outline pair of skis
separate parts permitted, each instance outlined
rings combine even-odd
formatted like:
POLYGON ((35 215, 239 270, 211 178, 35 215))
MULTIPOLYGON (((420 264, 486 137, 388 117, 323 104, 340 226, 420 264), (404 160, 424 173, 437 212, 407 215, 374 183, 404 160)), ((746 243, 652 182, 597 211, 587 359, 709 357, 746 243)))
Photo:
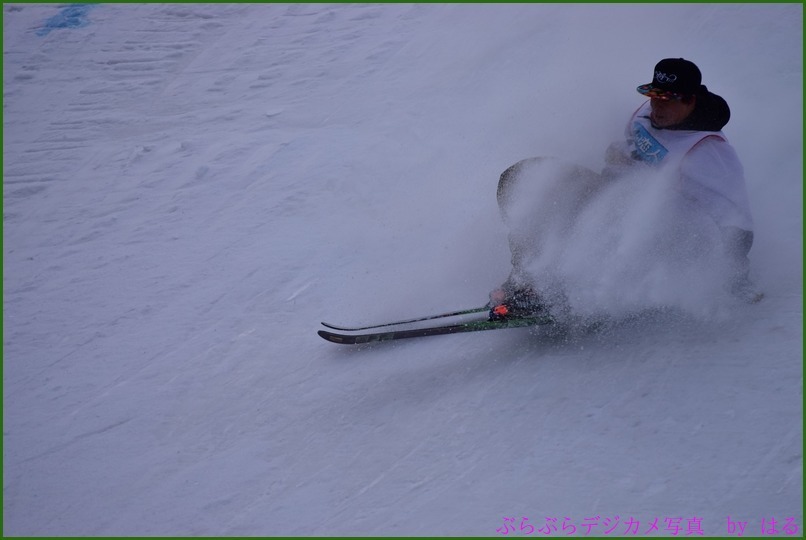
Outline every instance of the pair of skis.
POLYGON ((391 328, 406 325, 455 317, 485 314, 490 313, 490 306, 469 309, 450 312, 429 316, 374 325, 355 327, 349 327, 339 326, 323 322, 322 324, 330 330, 318 330, 318 335, 328 341, 341 344, 360 344, 419 337, 531 326, 549 324, 555 321, 548 315, 491 317, 447 324, 441 324, 409 329, 391 328))

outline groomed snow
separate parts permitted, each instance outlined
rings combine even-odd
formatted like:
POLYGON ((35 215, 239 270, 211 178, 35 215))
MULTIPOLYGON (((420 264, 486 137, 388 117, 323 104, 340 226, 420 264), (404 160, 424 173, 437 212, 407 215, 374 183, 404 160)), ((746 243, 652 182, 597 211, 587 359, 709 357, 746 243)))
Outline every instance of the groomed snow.
POLYGON ((42 4, 3 4, 4 178, 4 535, 478 535, 627 535, 724 535, 743 522, 745 536, 761 535, 775 518, 778 535, 803 534, 802 405, 802 5, 280 4, 104 4, 74 8, 42 4), (643 99, 633 88, 649 81, 655 62, 673 55, 697 62, 710 89, 726 98, 734 114, 725 131, 744 162, 757 230, 751 270, 767 297, 758 305, 731 305, 708 316, 633 321, 563 340, 525 329, 427 338, 357 348, 326 343, 316 335, 320 320, 359 325, 480 305, 508 272, 509 254, 494 195, 499 173, 526 156, 550 155, 601 170, 605 150, 643 99))

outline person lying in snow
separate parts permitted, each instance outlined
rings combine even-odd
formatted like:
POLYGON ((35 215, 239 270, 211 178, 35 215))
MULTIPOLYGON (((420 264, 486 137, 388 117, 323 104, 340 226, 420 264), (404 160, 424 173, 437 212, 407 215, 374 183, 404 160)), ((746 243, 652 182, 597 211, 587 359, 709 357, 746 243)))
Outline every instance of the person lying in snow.
POLYGON ((749 252, 753 243, 753 224, 742 166, 736 152, 721 130, 729 122, 730 110, 726 101, 703 85, 700 69, 692 62, 681 58, 668 58, 656 63, 652 82, 638 87, 636 91, 650 98, 631 117, 626 128, 625 139, 609 145, 605 158, 606 165, 601 174, 576 165, 560 164, 550 158, 531 158, 520 161, 502 173, 498 186, 498 201, 504 221, 510 226, 509 241, 512 254, 512 272, 504 284, 490 293, 491 318, 539 313, 548 310, 558 303, 557 294, 549 294, 529 271, 529 263, 544 249, 545 239, 534 233, 541 216, 530 215, 531 226, 513 225, 511 217, 511 207, 519 196, 513 193, 519 181, 538 168, 554 167, 553 175, 564 177, 553 192, 543 190, 541 197, 553 197, 561 190, 564 207, 551 216, 550 226, 557 227, 556 220, 567 221, 562 227, 573 227, 575 218, 605 186, 645 170, 671 172, 677 193, 692 209, 710 219, 717 228, 726 264, 725 287, 735 296, 751 304, 761 300, 762 295, 756 291, 749 277, 749 252))

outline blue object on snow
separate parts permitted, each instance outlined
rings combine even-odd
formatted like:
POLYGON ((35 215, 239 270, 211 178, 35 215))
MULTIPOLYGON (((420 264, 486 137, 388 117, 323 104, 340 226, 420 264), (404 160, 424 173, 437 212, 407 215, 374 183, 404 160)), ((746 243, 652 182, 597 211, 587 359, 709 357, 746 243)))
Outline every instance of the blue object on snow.
POLYGON ((37 35, 42 36, 46 35, 55 29, 68 28, 80 28, 86 26, 90 23, 87 17, 88 12, 95 6, 91 4, 72 4, 62 8, 60 12, 46 21, 41 28, 37 31, 37 35))

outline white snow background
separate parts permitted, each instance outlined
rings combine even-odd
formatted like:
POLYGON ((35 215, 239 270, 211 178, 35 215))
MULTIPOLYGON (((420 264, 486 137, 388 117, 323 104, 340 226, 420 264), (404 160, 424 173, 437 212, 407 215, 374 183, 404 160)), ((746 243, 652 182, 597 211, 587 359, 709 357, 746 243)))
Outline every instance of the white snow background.
POLYGON ((802 5, 568 5, 116 4, 79 7, 3 5, 4 245, 4 533, 8 535, 499 535, 507 516, 524 529, 566 525, 566 531, 624 534, 631 519, 650 537, 695 531, 726 535, 729 520, 745 522, 747 536, 776 520, 779 535, 790 518, 802 528, 802 5), (538 330, 519 329, 351 347, 328 343, 315 335, 320 323, 367 324, 480 305, 509 272, 509 254, 494 195, 499 173, 519 159, 546 154, 601 170, 605 150, 643 99, 634 88, 650 80, 655 62, 670 55, 696 61, 710 89, 726 98, 734 114, 725 131, 744 162, 756 227, 751 270, 767 297, 759 305, 734 305, 718 316, 636 322, 567 340, 548 339, 538 330))

